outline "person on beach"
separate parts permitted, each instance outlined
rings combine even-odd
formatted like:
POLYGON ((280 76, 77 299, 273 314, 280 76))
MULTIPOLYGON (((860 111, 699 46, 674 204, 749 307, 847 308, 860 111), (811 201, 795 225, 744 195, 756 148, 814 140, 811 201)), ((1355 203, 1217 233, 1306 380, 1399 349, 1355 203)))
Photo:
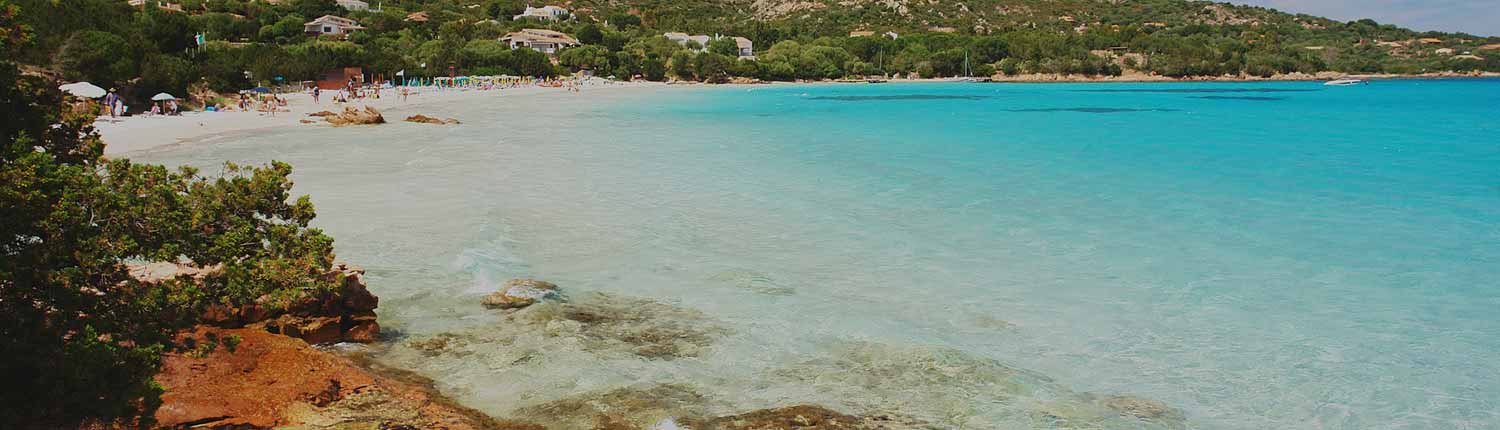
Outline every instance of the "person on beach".
POLYGON ((120 97, 112 87, 104 98, 104 105, 111 118, 117 118, 119 113, 116 106, 120 103, 120 97))
POLYGON ((319 101, 321 90, 319 87, 314 87, 312 90, 312 97, 314 101, 315 104, 319 103, 319 101))
POLYGON ((401 100, 404 104, 406 102, 409 94, 409 90, 408 88, 403 86, 400 92, 401 100))
POLYGON ((148 113, 149 116, 154 116, 162 114, 162 108, 160 102, 153 102, 150 110, 148 113))
POLYGON ((175 116, 180 115, 180 110, 178 105, 175 99, 167 101, 167 111, 169 115, 175 116))

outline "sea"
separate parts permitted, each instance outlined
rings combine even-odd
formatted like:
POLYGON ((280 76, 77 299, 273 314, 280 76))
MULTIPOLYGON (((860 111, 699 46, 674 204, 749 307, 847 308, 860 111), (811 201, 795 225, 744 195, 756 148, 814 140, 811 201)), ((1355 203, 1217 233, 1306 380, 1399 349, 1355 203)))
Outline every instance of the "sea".
POLYGON ((695 419, 805 403, 882 419, 893 428, 998 429, 1500 429, 1500 79, 1378 80, 1367 85, 1329 88, 1316 82, 1015 84, 959 83, 673 86, 472 98, 420 107, 422 114, 462 120, 453 127, 400 122, 370 127, 305 127, 224 135, 127 155, 139 161, 201 167, 212 176, 220 163, 290 162, 297 192, 311 195, 318 211, 314 225, 335 237, 339 259, 365 267, 386 340, 368 350, 377 362, 419 373, 459 402, 494 416, 585 429, 615 418, 642 428, 680 428, 695 419), (562 296, 521 310, 485 309, 480 298, 518 277, 555 282, 562 296))

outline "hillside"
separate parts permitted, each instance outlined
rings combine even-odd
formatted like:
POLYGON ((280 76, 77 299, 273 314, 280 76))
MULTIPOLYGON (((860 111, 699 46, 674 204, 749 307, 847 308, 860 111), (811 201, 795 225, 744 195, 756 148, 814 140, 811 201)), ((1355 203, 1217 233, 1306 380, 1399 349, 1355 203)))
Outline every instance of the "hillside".
POLYGON ((1267 77, 1291 73, 1367 73, 1500 72, 1500 38, 1408 30, 1367 20, 1342 22, 1262 8, 1201 1, 1157 0, 568 0, 558 4, 569 12, 555 20, 512 20, 528 6, 523 0, 375 0, 368 8, 345 9, 333 0, 181 0, 132 8, 122 0, 0 0, 0 4, 20 6, 16 18, 36 35, 19 60, 67 79, 125 86, 145 92, 184 92, 198 83, 219 91, 313 79, 333 67, 360 66, 375 80, 404 70, 407 77, 455 73, 551 76, 585 70, 622 77, 719 81, 734 78, 770 80, 825 79, 879 75, 938 77, 963 74, 967 57, 973 74, 1033 74, 1267 77), (527 26, 570 33, 583 43, 550 56, 527 50, 513 50, 498 39, 527 26), (661 37, 668 31, 744 37, 753 43, 754 57, 740 58, 733 44, 692 48, 661 37), (327 14, 353 19, 359 27, 349 35, 304 34, 304 23, 327 14), (208 42, 200 47, 193 38, 199 33, 208 42), (899 34, 896 38, 872 37, 887 32, 899 34))

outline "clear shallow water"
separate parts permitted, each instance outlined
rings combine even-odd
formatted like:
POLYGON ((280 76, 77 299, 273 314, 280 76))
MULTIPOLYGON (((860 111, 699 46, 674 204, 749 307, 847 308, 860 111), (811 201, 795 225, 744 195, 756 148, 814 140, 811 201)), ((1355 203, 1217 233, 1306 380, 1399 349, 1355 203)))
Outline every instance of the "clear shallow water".
POLYGON ((963 84, 725 87, 497 99, 418 110, 466 122, 451 128, 401 123, 373 128, 303 129, 221 139, 133 156, 155 162, 209 165, 221 161, 291 161, 300 191, 314 195, 320 225, 336 237, 341 258, 366 266, 382 302, 381 321, 398 335, 382 359, 427 374, 465 403, 499 416, 556 414, 555 401, 668 382, 695 393, 641 416, 697 411, 719 413, 795 403, 824 403, 852 412, 896 412, 948 428, 1438 429, 1500 427, 1500 200, 1500 81, 1382 81, 1369 86, 1326 88, 1315 83, 996 85, 963 84), (609 323, 579 326, 576 309, 538 308, 511 315, 480 309, 477 297, 521 275, 557 281, 587 311, 620 314, 609 323), (1113 394, 1160 401, 1180 412, 1139 420, 1110 406, 1113 394))

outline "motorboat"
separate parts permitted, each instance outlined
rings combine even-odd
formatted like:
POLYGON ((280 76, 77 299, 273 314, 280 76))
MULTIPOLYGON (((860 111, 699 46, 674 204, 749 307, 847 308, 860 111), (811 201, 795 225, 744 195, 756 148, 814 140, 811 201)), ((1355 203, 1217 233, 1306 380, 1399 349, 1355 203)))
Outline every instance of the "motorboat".
POLYGON ((1364 84, 1368 84, 1368 82, 1360 79, 1347 78, 1329 81, 1324 83, 1325 86, 1348 86, 1364 84))

